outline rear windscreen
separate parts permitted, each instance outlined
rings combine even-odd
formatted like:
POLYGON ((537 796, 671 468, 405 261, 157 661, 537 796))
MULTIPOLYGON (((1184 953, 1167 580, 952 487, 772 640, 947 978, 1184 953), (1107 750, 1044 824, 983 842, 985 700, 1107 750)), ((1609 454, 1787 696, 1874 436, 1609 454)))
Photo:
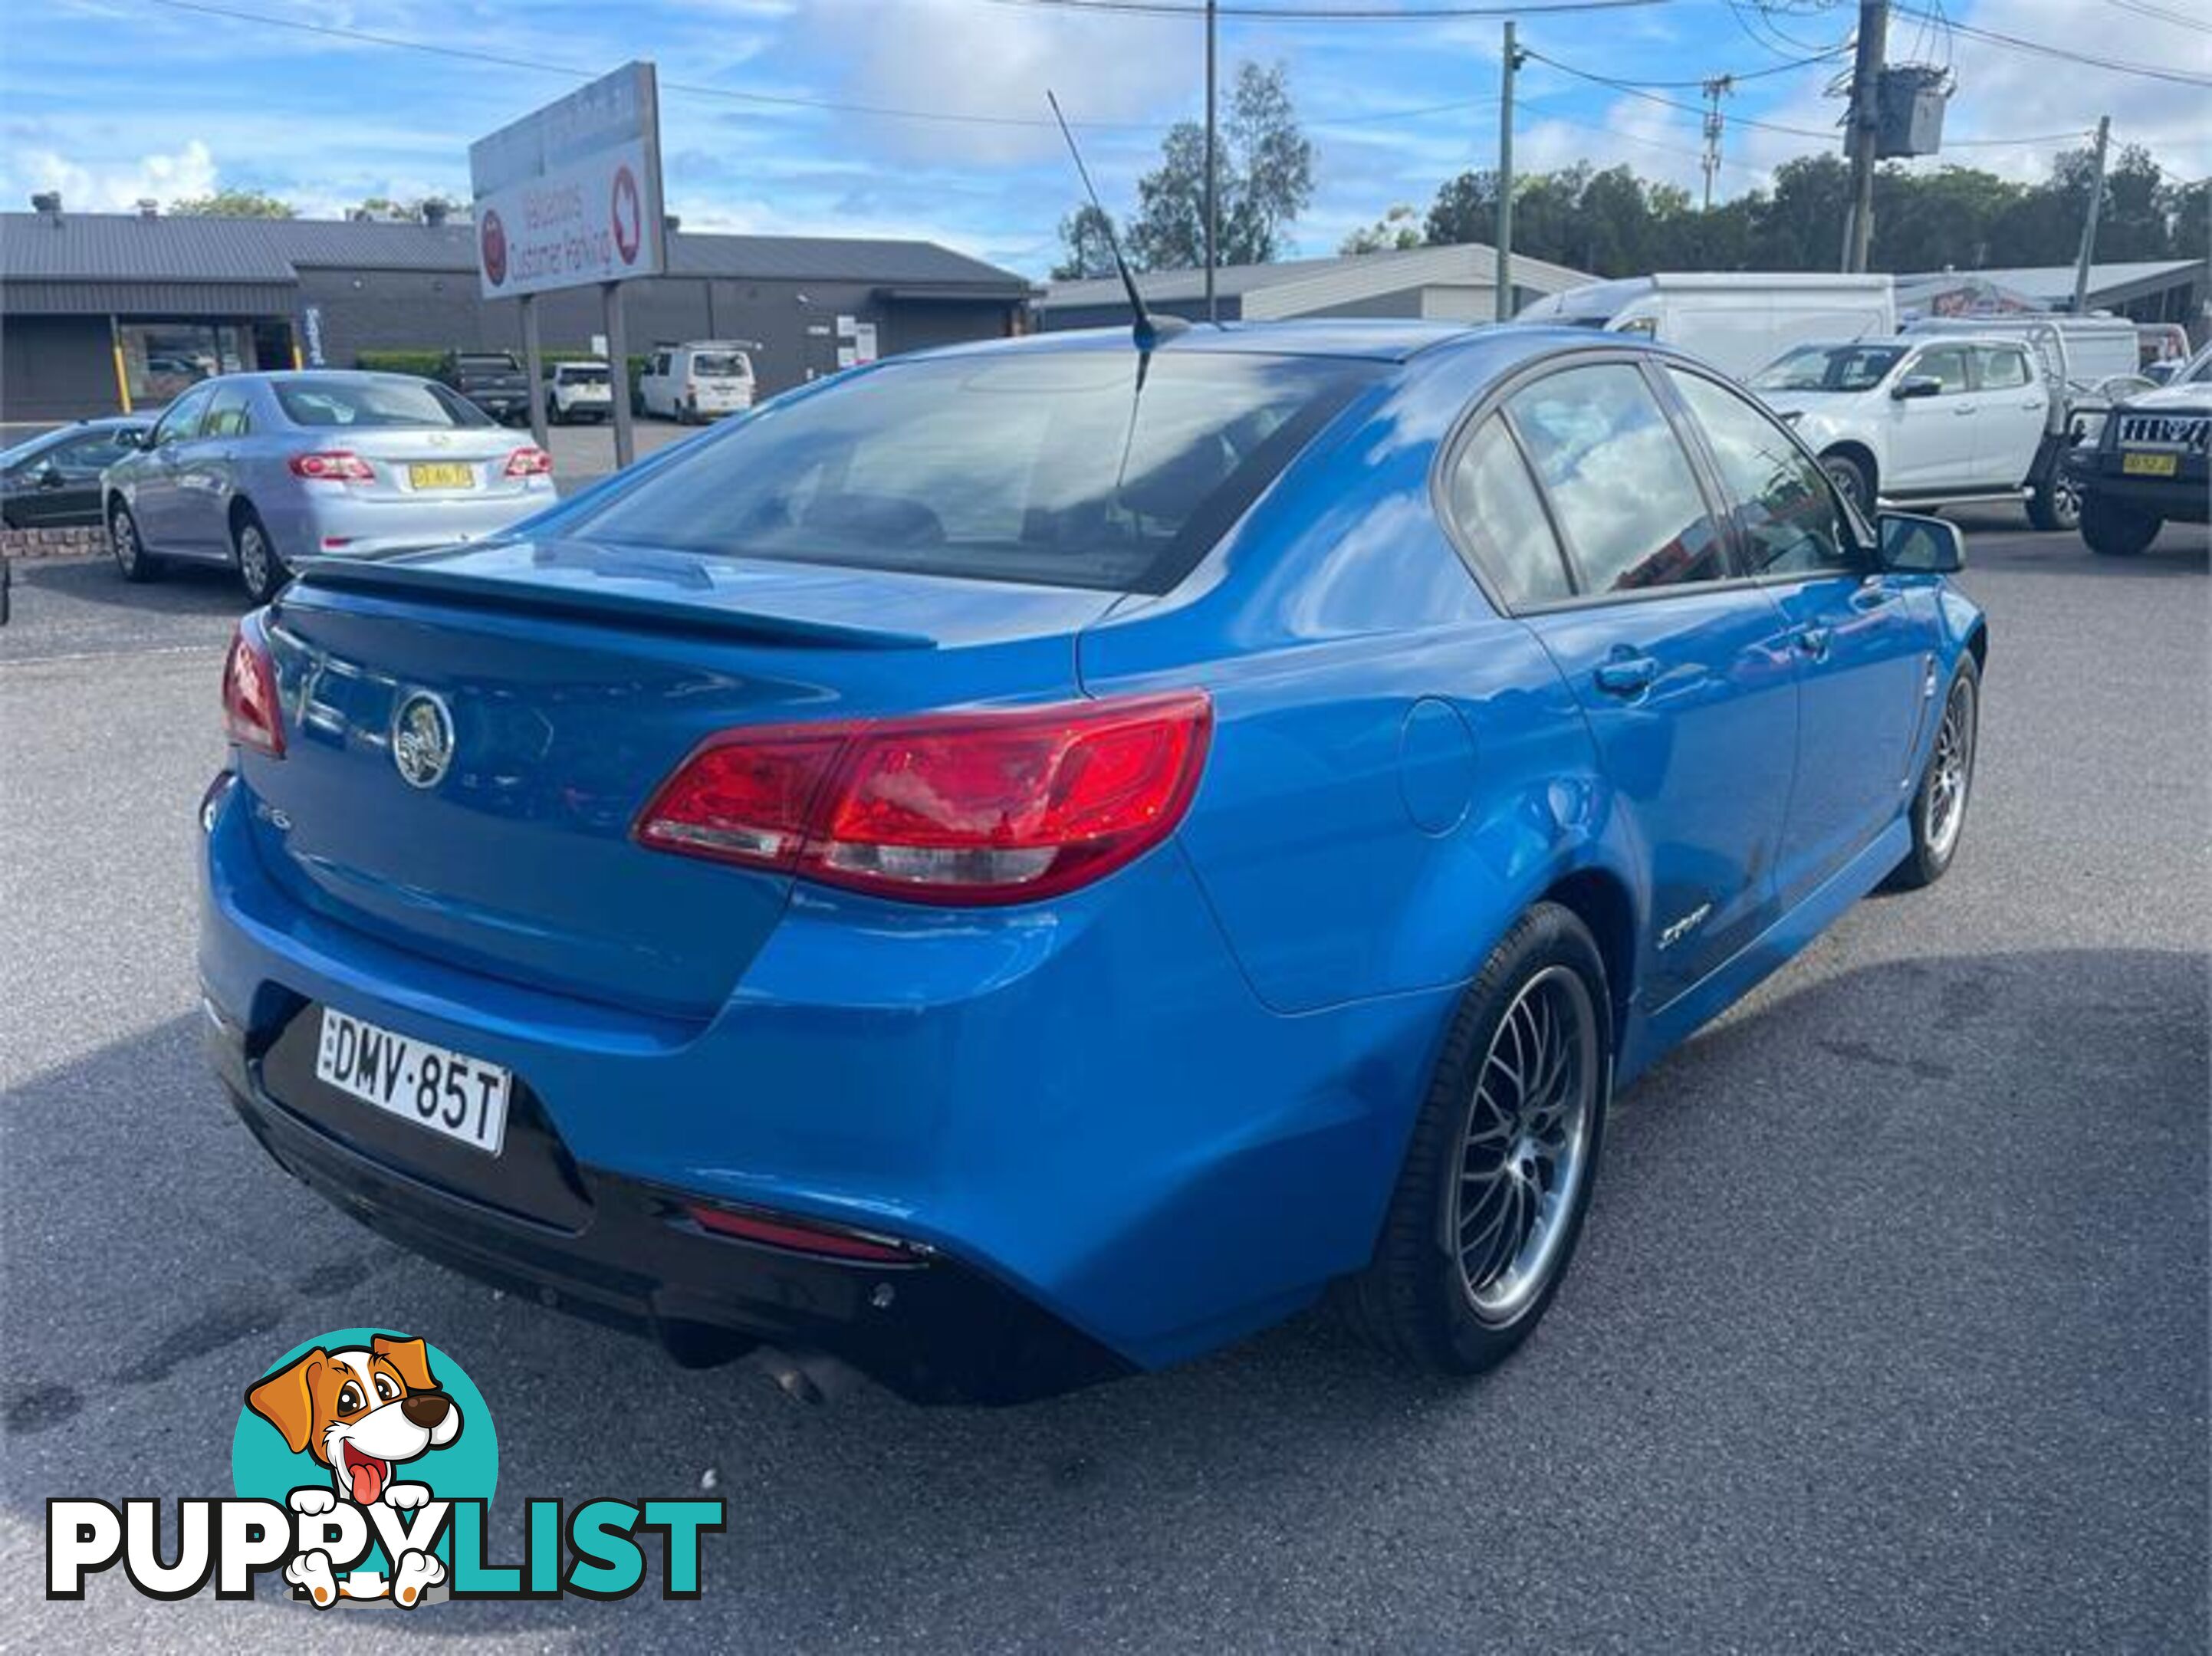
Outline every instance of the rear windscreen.
POLYGON ((750 376, 750 364, 742 355, 725 354, 702 354, 693 356, 692 371, 695 375, 706 378, 744 378, 750 376))
POLYGON ((610 371, 604 367, 563 367, 558 370, 558 376, 565 383, 592 385, 606 385, 610 379, 610 371))
POLYGON ((472 404, 440 385, 426 381, 394 378, 300 376, 276 381, 274 392, 287 418, 296 425, 312 428, 445 428, 486 426, 492 422, 472 404))
POLYGON ((1132 349, 894 363, 757 413, 572 521, 568 532, 588 538, 720 555, 1129 591, 1164 591, 1178 581, 1323 423, 1383 368, 1374 362, 1222 353, 1153 355, 1139 393, 1139 355, 1132 349))

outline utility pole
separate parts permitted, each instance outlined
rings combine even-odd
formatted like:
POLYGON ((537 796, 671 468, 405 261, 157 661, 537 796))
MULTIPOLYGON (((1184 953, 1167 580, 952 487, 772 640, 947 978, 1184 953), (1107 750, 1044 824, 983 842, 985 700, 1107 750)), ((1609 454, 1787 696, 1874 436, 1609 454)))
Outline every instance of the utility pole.
POLYGON ((2100 116, 2094 145, 2093 183, 2087 212, 2079 248, 2072 300, 2072 312, 2077 315, 2084 312, 2104 193, 2110 123, 2109 116, 2100 116))
POLYGON ((1843 269, 1848 273, 1863 273, 1867 270, 1873 229, 1873 190, 1879 131, 1879 88, 1885 64, 1888 0, 1861 0, 1850 106, 1849 152, 1852 178, 1852 201, 1847 225, 1843 269))
POLYGON ((1720 112, 1720 99, 1733 91, 1733 76, 1723 75, 1704 80, 1703 91, 1709 106, 1703 126, 1705 146, 1701 164, 1704 176, 1703 210, 1711 210, 1715 181, 1721 162, 1721 146, 1723 130, 1723 118, 1720 112))
POLYGON ((1205 223, 1205 267, 1204 290, 1206 316, 1209 323, 1218 323, 1216 270, 1218 261, 1218 223, 1217 141, 1217 0, 1206 0, 1205 26, 1206 124, 1204 204, 1205 223))
POLYGON ((1495 318, 1500 323, 1510 321, 1514 314, 1512 267, 1513 157, 1513 100, 1516 74, 1523 57, 1516 45, 1516 21, 1508 18, 1502 26, 1504 40, 1498 181, 1497 234, 1494 252, 1495 318))

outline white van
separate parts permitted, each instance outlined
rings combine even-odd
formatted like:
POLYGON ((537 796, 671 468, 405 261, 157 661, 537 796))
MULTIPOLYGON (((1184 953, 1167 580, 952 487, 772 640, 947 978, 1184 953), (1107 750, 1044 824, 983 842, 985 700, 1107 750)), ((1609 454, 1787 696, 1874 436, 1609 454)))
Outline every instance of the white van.
POLYGON ((1577 325, 1652 338, 1693 354, 1738 379, 1746 379, 1799 343, 1886 338, 1898 331, 1893 283, 1891 276, 1808 273, 1674 272, 1589 284, 1537 300, 1517 314, 1517 322, 1577 325))
POLYGON ((647 416, 670 418, 683 423, 696 423, 750 409, 755 397, 754 367, 746 348, 750 342, 701 341, 657 346, 647 363, 638 385, 638 411, 647 416))

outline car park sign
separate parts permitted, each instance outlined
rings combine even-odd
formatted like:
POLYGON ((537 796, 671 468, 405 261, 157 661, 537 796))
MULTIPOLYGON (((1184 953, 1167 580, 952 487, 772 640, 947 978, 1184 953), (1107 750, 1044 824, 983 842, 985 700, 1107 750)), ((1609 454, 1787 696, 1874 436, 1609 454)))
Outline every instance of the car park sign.
POLYGON ((654 65, 638 61, 611 73, 478 141, 470 149, 482 294, 502 298, 662 274, 665 256, 654 65))

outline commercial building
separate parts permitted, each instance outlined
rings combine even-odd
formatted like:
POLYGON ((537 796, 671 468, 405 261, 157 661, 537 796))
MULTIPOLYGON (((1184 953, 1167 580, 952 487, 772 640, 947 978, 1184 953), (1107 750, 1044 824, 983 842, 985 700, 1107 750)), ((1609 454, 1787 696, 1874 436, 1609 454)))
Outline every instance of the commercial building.
MULTIPOLYGON (((1492 320, 1496 315, 1497 253, 1490 246, 1471 243, 1259 264, 1222 266, 1216 270, 1217 311, 1221 320, 1279 319, 1297 317, 1375 317, 1475 322, 1492 320)), ((1050 330, 1113 325, 1131 319, 1119 278, 1054 282, 1036 307, 1041 325, 1050 330)), ((1151 271, 1138 276, 1139 287, 1150 309, 1200 320, 1206 317, 1203 269, 1151 271)), ((1510 261, 1515 312, 1530 300, 1595 280, 1586 273, 1516 255, 1510 261)))
MULTIPOLYGON (((471 224, 257 220, 68 212, 51 196, 34 212, 0 214, 0 420, 43 422, 163 403, 189 383, 214 373, 310 364, 351 367, 362 350, 520 349, 519 306, 479 298, 475 228, 471 224)), ((672 233, 668 276, 624 284, 626 334, 634 353, 660 341, 710 338, 750 341, 763 394, 830 371, 872 335, 878 355, 1006 334, 1019 327, 1032 290, 1026 278, 928 241, 700 234, 672 233)), ((546 294, 539 303, 541 341, 547 350, 586 351, 605 329, 598 291, 546 294)))
MULTIPOLYGON (((2084 302, 2087 310, 2108 312, 2142 323, 2172 322, 2186 327, 2192 339, 2203 342, 2212 317, 2212 282, 2208 282, 2208 261, 2183 259, 2092 264, 2084 302)), ((2069 311, 2076 278, 2075 266, 2069 265, 1922 273, 1897 277, 1900 312, 1920 308, 1937 314, 2031 309, 2069 311)))

